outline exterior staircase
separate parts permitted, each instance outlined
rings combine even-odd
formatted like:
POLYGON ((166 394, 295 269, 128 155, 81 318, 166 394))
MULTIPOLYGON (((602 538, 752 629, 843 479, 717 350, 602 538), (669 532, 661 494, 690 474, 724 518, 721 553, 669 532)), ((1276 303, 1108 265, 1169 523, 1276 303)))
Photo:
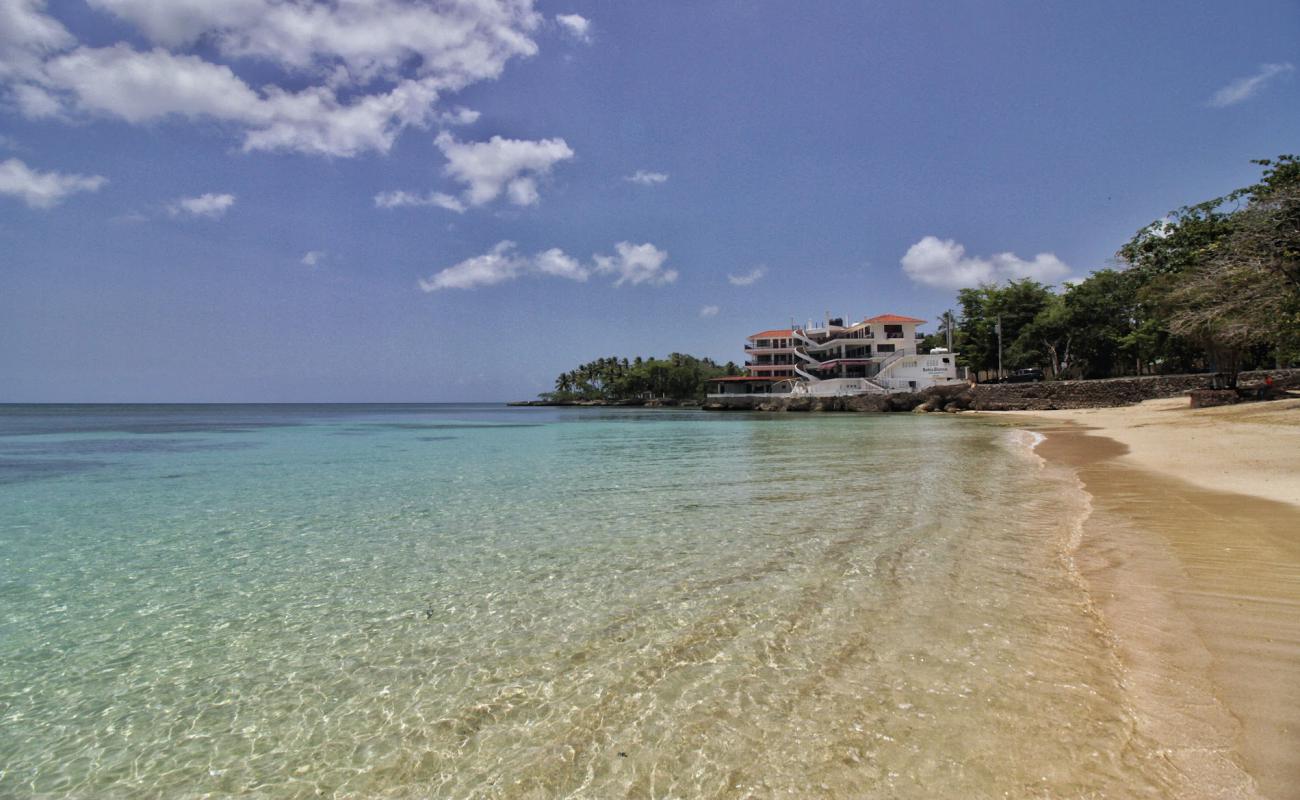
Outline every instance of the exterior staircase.
POLYGON ((891 372, 893 368, 904 356, 909 355, 904 351, 896 351, 885 359, 880 365, 875 375, 865 379, 868 383, 878 387, 885 392, 890 391, 889 387, 883 382, 883 378, 887 377, 886 373, 891 372))

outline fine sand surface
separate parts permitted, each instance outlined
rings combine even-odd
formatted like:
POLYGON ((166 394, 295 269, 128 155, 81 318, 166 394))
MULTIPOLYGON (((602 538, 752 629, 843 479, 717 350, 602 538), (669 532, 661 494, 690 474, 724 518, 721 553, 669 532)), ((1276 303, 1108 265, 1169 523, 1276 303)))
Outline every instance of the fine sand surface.
POLYGON ((1141 734, 1159 741, 1168 757, 1206 797, 1300 798, 1300 399, 1192 410, 1184 397, 1121 408, 1013 413, 1007 422, 1039 431, 1048 437, 1036 450, 1049 464, 1073 469, 1093 500, 1074 558, 1126 667, 1126 684, 1141 734))

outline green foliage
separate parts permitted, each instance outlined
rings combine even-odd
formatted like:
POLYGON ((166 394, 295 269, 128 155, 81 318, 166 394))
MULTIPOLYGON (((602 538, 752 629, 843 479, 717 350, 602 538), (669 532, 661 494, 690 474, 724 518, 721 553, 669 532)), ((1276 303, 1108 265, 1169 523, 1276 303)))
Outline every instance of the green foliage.
POLYGON ((1055 299, 1048 287, 1030 279, 1009 282, 1004 286, 986 285, 973 289, 964 289, 959 292, 958 301, 962 309, 958 326, 960 345, 955 342, 959 363, 977 371, 996 371, 998 364, 998 338, 997 327, 1000 319, 1002 334, 1002 365, 1007 370, 1038 366, 1041 359, 1037 348, 1024 341, 1028 327, 1055 299))
POLYGON ((625 358, 610 357, 597 359, 556 377, 554 392, 542 393, 541 398, 552 401, 594 401, 615 402, 639 399, 666 398, 677 400, 701 399, 705 394, 707 381, 720 376, 742 374, 742 370, 733 362, 721 366, 712 360, 674 352, 664 359, 636 357, 631 363, 625 358))
POLYGON ((1234 373, 1240 367, 1272 358, 1279 363, 1293 359, 1300 350, 1300 160, 1290 154, 1255 162, 1265 168, 1260 182, 1179 212, 1157 236, 1140 234, 1119 252, 1146 281, 1141 298, 1162 318, 1163 327, 1202 350, 1213 368, 1234 373))
POLYGON ((997 365, 996 319, 1002 318, 1004 368, 1043 367, 1050 376, 1095 378, 1152 372, 1180 372, 1206 367, 1233 372, 1240 367, 1300 360, 1300 157, 1288 155, 1254 162, 1264 167, 1260 182, 1198 204, 1181 208, 1143 228, 1115 254, 1123 269, 1102 269, 1057 294, 1030 280, 963 290, 957 295, 961 306, 959 362, 988 375, 997 365))

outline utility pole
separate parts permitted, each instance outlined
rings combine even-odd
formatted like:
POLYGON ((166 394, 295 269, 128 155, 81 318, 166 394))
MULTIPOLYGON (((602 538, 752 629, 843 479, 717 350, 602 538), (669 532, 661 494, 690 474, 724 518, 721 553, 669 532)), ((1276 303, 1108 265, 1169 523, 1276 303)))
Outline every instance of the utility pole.
POLYGON ((1001 381, 1003 377, 1002 356, 1002 325, 1000 315, 996 319, 995 329, 998 337, 998 380, 1001 381))
POLYGON ((943 318, 946 335, 946 344, 950 354, 953 350, 953 314, 951 310, 946 310, 944 314, 943 318))

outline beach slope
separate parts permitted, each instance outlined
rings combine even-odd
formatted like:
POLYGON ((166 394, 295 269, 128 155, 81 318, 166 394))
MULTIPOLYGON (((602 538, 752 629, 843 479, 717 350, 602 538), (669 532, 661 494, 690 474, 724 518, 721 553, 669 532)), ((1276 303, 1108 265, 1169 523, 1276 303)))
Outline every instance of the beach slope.
POLYGON ((1211 797, 1300 798, 1300 398, 1193 410, 1183 397, 1119 408, 1007 413, 1008 423, 1047 435, 1037 452, 1051 464, 1075 470, 1093 502, 1075 558, 1126 667, 1131 699, 1144 734, 1164 743, 1168 757, 1211 797))

